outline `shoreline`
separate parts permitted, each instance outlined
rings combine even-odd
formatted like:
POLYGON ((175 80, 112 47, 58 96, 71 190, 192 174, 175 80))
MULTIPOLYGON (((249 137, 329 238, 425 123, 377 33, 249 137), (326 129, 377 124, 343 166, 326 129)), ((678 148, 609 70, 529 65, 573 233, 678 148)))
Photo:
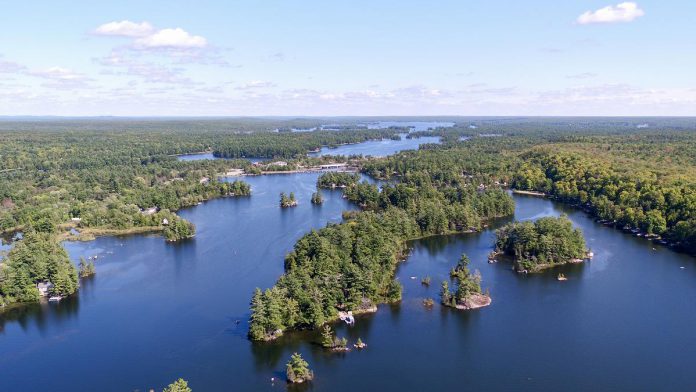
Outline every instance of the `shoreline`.
POLYGON ((542 197, 547 197, 548 195, 542 192, 524 190, 512 189, 512 193, 517 194, 533 196, 542 197))

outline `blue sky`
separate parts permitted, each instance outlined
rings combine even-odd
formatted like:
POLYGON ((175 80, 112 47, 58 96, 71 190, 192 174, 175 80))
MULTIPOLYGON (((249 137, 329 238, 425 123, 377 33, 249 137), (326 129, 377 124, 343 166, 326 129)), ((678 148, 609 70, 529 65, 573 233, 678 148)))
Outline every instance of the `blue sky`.
POLYGON ((0 115, 110 115, 133 116, 174 115, 696 115, 696 2, 679 0, 623 2, 601 1, 375 1, 332 2, 273 0, 237 1, 137 1, 101 2, 99 1, 3 2, 0 23, 0 115))

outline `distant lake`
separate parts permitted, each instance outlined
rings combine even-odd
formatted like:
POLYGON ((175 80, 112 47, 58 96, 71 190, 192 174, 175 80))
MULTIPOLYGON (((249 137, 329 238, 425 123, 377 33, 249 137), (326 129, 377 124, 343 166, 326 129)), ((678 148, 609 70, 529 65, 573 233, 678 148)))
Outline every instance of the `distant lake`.
MULTIPOLYGON (((212 152, 205 152, 207 153, 184 154, 176 156, 179 161, 188 161, 205 160, 228 159, 226 158, 215 157, 212 152)), ((263 160, 262 158, 238 158, 247 160, 251 162, 259 162, 263 160)))
POLYGON ((373 140, 360 143, 341 145, 335 148, 322 147, 319 152, 314 152, 308 153, 308 156, 341 155, 347 156, 351 155, 380 156, 384 156, 391 155, 404 150, 417 150, 421 144, 436 143, 440 143, 440 137, 434 137, 406 138, 406 134, 402 134, 400 140, 385 139, 379 140, 373 140))
POLYGON ((410 127, 414 131, 426 131, 430 129, 454 127, 455 123, 453 122, 438 122, 416 121, 381 121, 379 122, 371 123, 367 124, 369 129, 382 129, 392 127, 410 127))

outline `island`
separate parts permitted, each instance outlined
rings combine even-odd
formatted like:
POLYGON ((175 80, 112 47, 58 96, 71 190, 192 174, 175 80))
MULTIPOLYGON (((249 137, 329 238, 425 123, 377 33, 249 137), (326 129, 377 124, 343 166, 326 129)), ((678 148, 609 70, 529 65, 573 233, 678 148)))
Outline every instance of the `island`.
POLYGON ((442 282, 440 295, 442 305, 458 309, 465 310, 475 309, 487 306, 491 304, 491 297, 487 294, 482 293, 480 284, 481 278, 479 272, 471 273, 468 267, 470 260, 466 254, 463 254, 460 259, 456 267, 450 271, 450 277, 453 281, 456 287, 452 292, 447 281, 442 282))
POLYGON ((317 181, 317 187, 322 188, 344 188, 358 183, 360 179, 359 174, 355 173, 337 172, 329 172, 321 174, 317 181))
POLYGON ((283 192, 281 192, 280 197, 280 207, 282 208, 295 207, 298 205, 297 201, 293 192, 290 192, 288 196, 283 192))
POLYGON ((522 273, 534 273, 549 268, 569 263, 578 263, 590 257, 590 253, 586 248, 585 240, 580 229, 574 228, 571 221, 563 214, 559 217, 546 217, 533 221, 515 222, 504 226, 496 231, 495 256, 504 255, 512 258, 515 270, 522 273))
POLYGON ((315 205, 319 205, 323 204, 324 201, 323 196, 320 190, 317 190, 317 192, 314 192, 312 195, 311 199, 311 203, 315 205))
POLYGON ((286 366, 286 371, 287 381, 290 383, 302 383, 307 381, 311 381, 314 377, 314 373, 310 370, 309 365, 302 357, 299 353, 295 352, 292 355, 286 366))

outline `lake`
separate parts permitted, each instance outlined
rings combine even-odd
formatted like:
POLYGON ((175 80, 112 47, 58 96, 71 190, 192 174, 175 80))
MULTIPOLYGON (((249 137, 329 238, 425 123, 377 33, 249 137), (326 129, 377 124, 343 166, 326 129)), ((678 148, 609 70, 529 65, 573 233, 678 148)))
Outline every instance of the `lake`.
POLYGON ((583 230, 596 257, 586 264, 563 267, 540 275, 524 276, 513 273, 507 263, 488 264, 485 259, 493 244, 494 232, 416 240, 410 257, 397 271, 405 290, 401 305, 381 305, 377 314, 359 317, 355 326, 337 325, 338 333, 353 341, 360 337, 369 345, 366 350, 340 354, 327 353, 312 342, 313 333, 292 333, 273 343, 251 343, 246 337, 249 299, 255 287, 270 287, 283 272, 283 258, 299 237, 311 229, 341 220, 341 211, 354 208, 336 191, 325 191, 326 204, 318 207, 309 204, 318 173, 248 177, 254 193, 248 198, 214 200, 180 212, 198 226, 194 240, 172 245, 155 235, 99 238, 94 241, 65 244, 73 260, 98 254, 96 277, 84 282, 78 296, 53 304, 34 305, 6 313, 0 323, 0 391, 66 391, 83 390, 122 391, 159 389, 178 377, 185 377, 196 391, 251 390, 285 390, 284 381, 270 382, 271 377, 282 377, 285 362, 294 350, 302 353, 316 373, 316 380, 306 389, 338 391, 373 390, 399 391, 404 390, 658 390, 667 385, 673 390, 694 390, 696 383, 691 367, 696 359, 696 284, 695 259, 669 250, 596 223, 583 213, 541 198, 516 196, 516 219, 529 219, 565 213, 583 230), (464 251, 471 257, 494 301, 490 307, 464 313, 435 305, 430 311, 421 305, 422 298, 437 298, 439 284, 464 251), (279 192, 295 192, 301 204, 294 209, 278 208, 279 192), (431 276, 432 286, 421 286, 420 277, 431 276), (561 283, 554 278, 561 271, 570 279, 561 283))
MULTIPOLYGON (((204 160, 227 159, 225 158, 215 157, 212 152, 204 152, 200 153, 187 154, 177 155, 177 159, 180 161, 187 161, 204 160)), ((251 162, 259 162, 264 159, 258 158, 240 158, 245 159, 251 162)))
POLYGON ((392 155, 401 151, 410 150, 417 150, 423 144, 436 143, 440 143, 440 137, 433 137, 407 138, 405 134, 400 134, 401 140, 384 139, 380 140, 374 140, 353 144, 346 144, 335 147, 337 148, 322 147, 319 152, 310 152, 307 156, 314 157, 328 155, 346 155, 344 156, 357 155, 372 156, 376 157, 392 155))

